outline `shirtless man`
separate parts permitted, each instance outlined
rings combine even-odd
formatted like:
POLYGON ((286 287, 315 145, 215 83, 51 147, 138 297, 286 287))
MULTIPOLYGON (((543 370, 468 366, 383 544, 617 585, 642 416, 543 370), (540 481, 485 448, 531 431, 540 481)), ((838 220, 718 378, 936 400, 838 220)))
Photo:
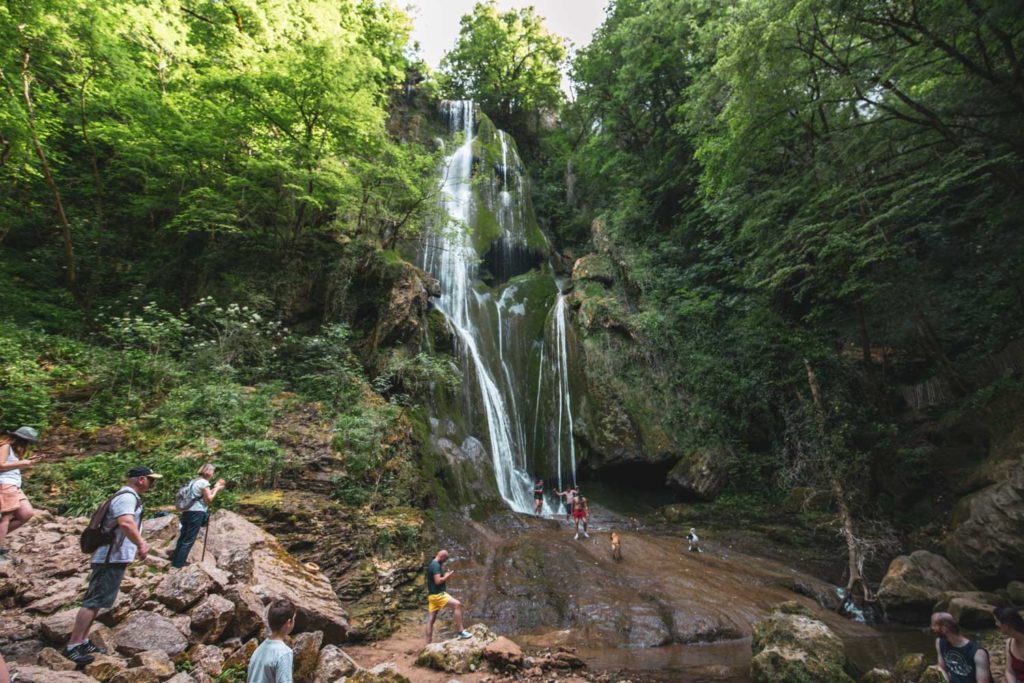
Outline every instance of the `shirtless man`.
POLYGON ((563 499, 563 504, 565 508, 567 521, 572 520, 572 502, 576 494, 576 489, 570 486, 570 487, 563 491, 555 491, 556 494, 563 499))
POLYGON ((575 540, 578 540, 580 536, 580 523, 582 520, 583 526, 583 534, 585 538, 589 538, 587 531, 589 511, 587 499, 582 495, 581 491, 578 487, 575 491, 575 495, 572 499, 572 517, 574 521, 576 529, 575 540))

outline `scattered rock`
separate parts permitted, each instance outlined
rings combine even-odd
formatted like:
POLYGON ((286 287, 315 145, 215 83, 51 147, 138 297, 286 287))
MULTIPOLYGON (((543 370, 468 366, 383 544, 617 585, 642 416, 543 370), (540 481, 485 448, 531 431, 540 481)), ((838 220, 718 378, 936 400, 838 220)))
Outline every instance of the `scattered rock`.
POLYGON ((82 576, 73 576, 53 584, 48 584, 46 594, 31 602, 25 607, 26 611, 48 614, 52 614, 64 606, 75 601, 83 590, 86 584, 82 576))
POLYGON ((358 666, 341 648, 329 644, 321 650, 318 657, 314 679, 314 683, 334 683, 345 676, 349 676, 358 670, 358 666))
POLYGON ((215 594, 209 594, 191 612, 190 628, 199 635, 202 643, 213 643, 218 641, 234 618, 235 610, 235 605, 227 599, 215 594))
POLYGON ((109 653, 114 653, 117 649, 117 642, 113 630, 104 625, 95 625, 89 634, 89 640, 94 644, 109 653))
POLYGON ((419 653, 416 664, 437 670, 453 673, 466 673, 480 669, 484 648, 498 637, 482 624, 476 624, 468 629, 472 637, 464 640, 456 638, 428 645, 419 653))
POLYGON ((43 619, 40 623, 40 629, 44 638, 50 642, 57 645, 64 646, 67 642, 70 636, 78 610, 77 608, 70 608, 56 613, 43 619))
POLYGON ((176 674, 164 683, 196 683, 194 678, 188 674, 183 672, 181 672, 176 674))
POLYGON ((131 667, 137 667, 146 668, 150 670, 161 679, 171 676, 175 673, 175 667, 174 663, 166 652, 159 650, 148 650, 136 654, 129 662, 131 667))
POLYGON ((400 673, 396 665, 392 662, 384 662, 368 670, 360 670, 348 678, 348 683, 410 683, 409 679, 400 673))
POLYGON ((101 682, 109 681, 127 668, 126 663, 120 658, 110 655, 100 655, 98 654, 94 656, 94 661, 84 667, 84 673, 101 682))
POLYGON ((885 669, 875 668, 870 671, 860 678, 860 683, 903 683, 893 673, 885 669))
POLYGON ((71 671, 76 669, 76 665, 62 655, 55 648, 47 647, 39 652, 37 659, 38 664, 54 671, 71 671))
POLYGON ((18 668, 18 683, 95 683, 95 679, 80 672, 74 671, 54 671, 40 666, 20 665, 18 668))
POLYGON ((970 592, 955 592, 945 593, 935 606, 935 611, 945 611, 950 613, 963 628, 993 627, 993 612, 995 607, 1005 605, 1005 601, 996 594, 974 591, 970 592))
POLYGON ((910 623, 924 623, 928 621, 934 605, 946 591, 970 591, 975 589, 950 562, 941 556, 924 550, 918 550, 909 555, 899 556, 890 563, 888 570, 880 585, 877 597, 889 618, 910 623))
POLYGON ((144 520, 143 523, 143 536, 153 549, 168 544, 172 541, 175 541, 179 532, 179 520, 177 515, 169 514, 144 520))
POLYGON ((755 626, 752 641, 753 658, 751 664, 751 678, 754 683, 772 683, 778 681, 817 681, 833 683, 851 683, 850 679, 845 672, 846 660, 845 649, 841 640, 822 622, 801 614, 786 614, 777 610, 755 626))
POLYGON ((302 630, 322 630, 325 642, 335 644, 343 642, 349 630, 348 618, 327 577, 319 572, 312 572, 288 553, 274 537, 240 516, 229 511, 221 510, 212 515, 209 532, 209 550, 215 556, 217 566, 234 574, 236 579, 247 575, 254 592, 265 601, 283 597, 291 599, 297 606, 299 617, 296 627, 302 630))
POLYGON ((226 659, 224 663, 224 668, 227 669, 232 667, 236 667, 246 669, 250 660, 258 645, 258 639, 252 638, 234 650, 226 659))
POLYGON ((511 671, 521 669, 524 659, 522 649, 514 642, 503 636, 499 636, 496 640, 486 645, 483 651, 483 658, 497 671, 511 671))
POLYGON ((903 656, 897 661, 894 672, 900 681, 917 681, 918 679, 928 666, 928 660, 923 653, 910 653, 903 656))
POLYGON ((126 669, 120 672, 111 679, 109 683, 159 683, 160 679, 149 669, 139 667, 126 669))
POLYGON ((173 658, 185 651, 188 645, 188 641, 171 620, 154 612, 135 611, 114 630, 119 650, 128 657, 149 650, 161 650, 173 658))
POLYGON ((308 683, 314 679, 318 666, 318 657, 323 638, 323 633, 319 631, 299 633, 292 639, 293 661, 293 677, 297 683, 308 683))
POLYGON ((243 639, 261 631, 264 625, 264 606, 250 587, 242 585, 236 585, 228 588, 224 595, 234 606, 233 634, 243 639))
MULTIPOLYGON (((220 675, 224 667, 225 658, 223 652, 220 648, 213 645, 199 644, 194 647, 190 653, 189 660, 194 666, 193 672, 199 671, 207 674, 212 677, 216 677, 220 675)), ((301 679, 296 678, 297 681, 301 679)))
POLYGON ((213 586, 213 580, 199 565, 193 564, 180 569, 172 571, 165 576, 156 589, 155 596, 159 601, 178 612, 184 611, 208 594, 213 586))
POLYGON ((946 683, 946 678, 940 669, 934 665, 930 665, 922 674, 917 683, 946 683))

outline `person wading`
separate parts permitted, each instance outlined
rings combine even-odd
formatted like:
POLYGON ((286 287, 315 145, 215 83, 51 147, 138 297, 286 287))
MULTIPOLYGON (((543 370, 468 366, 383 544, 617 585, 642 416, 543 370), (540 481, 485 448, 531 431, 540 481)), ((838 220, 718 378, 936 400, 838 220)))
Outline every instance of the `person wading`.
POLYGON ((1006 650, 1006 666, 1005 679, 1006 683, 1024 683, 1024 619, 1017 610, 1011 607, 999 607, 994 610, 994 617, 996 626, 1007 638, 1005 646, 1006 650))
POLYGON ((938 665, 949 683, 992 683, 988 652, 972 641, 960 634, 960 628, 955 618, 949 613, 940 612, 932 615, 930 627, 933 634, 937 636, 935 645, 938 665))
POLYGON ((9 550, 6 545, 6 536, 26 523, 34 514, 34 509, 22 490, 22 477, 21 470, 33 467, 38 460, 34 457, 26 454, 38 440, 38 432, 30 427, 24 426, 0 438, 0 563, 9 560, 9 550))
POLYGON ((100 528, 105 532, 113 531, 112 541, 97 548, 91 558, 91 571, 87 590, 77 613, 69 641, 63 652, 64 656, 81 667, 92 662, 96 653, 105 654, 103 650, 90 642, 86 637, 99 611, 113 605, 126 569, 136 558, 145 559, 150 548, 141 535, 141 523, 143 511, 141 496, 152 488, 162 476, 141 465, 128 471, 126 484, 113 495, 100 528))
POLYGON ((578 540, 580 536, 580 524, 582 521, 583 527, 583 536, 588 539, 590 534, 587 534, 589 511, 587 499, 582 495, 581 491, 578 487, 575 491, 575 495, 572 500, 572 517, 574 521, 576 529, 575 540, 578 540))
POLYGON ((428 646, 432 641, 432 636, 434 624, 439 612, 447 606, 452 606, 454 613, 455 626, 458 633, 458 638, 467 639, 473 636, 463 628, 461 603, 446 592, 446 582, 454 572, 453 570, 444 573, 443 565, 449 557, 448 550, 440 549, 434 559, 428 563, 426 570, 426 579, 428 591, 428 619, 426 629, 426 638, 428 646))
POLYGON ((535 503, 534 506, 534 515, 541 515, 543 503, 544 485, 543 479, 537 479, 533 491, 535 503))
POLYGON ((187 501, 192 503, 181 512, 181 529, 171 561, 172 567, 181 568, 186 564, 189 554, 202 527, 207 525, 209 520, 209 506, 219 492, 225 488, 225 481, 220 479, 211 487, 210 479, 215 475, 215 468, 210 462, 202 466, 198 472, 198 476, 187 484, 187 490, 183 487, 187 501))

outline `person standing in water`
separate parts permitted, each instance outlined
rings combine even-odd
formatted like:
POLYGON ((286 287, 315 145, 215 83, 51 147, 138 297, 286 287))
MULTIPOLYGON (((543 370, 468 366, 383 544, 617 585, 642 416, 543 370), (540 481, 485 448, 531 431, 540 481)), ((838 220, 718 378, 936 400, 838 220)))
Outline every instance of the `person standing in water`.
POLYGON ((544 483, 543 479, 537 478, 533 491, 534 499, 534 514, 540 517, 543 505, 544 483))
POLYGON ((956 619, 950 613, 940 612, 932 614, 930 627, 933 634, 937 636, 935 643, 938 666, 949 683, 992 683, 988 652, 977 644, 962 635, 956 619))

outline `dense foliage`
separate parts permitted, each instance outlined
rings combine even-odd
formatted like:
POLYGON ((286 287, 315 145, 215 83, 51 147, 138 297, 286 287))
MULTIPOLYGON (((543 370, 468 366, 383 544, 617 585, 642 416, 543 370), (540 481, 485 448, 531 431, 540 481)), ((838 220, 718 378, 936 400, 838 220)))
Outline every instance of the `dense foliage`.
MULTIPOLYGON (((669 419, 691 443, 730 440, 741 452, 774 453, 783 472, 807 471, 808 442, 831 444, 812 449, 851 480, 867 472, 866 451, 885 458, 902 451, 892 437, 901 404, 898 387, 928 381, 952 401, 978 390, 977 363, 1020 337, 1024 301, 1024 238, 1020 229, 1024 163, 1024 14, 1012 0, 878 2, 776 0, 615 0, 604 25, 572 66, 580 97, 562 113, 562 129, 553 135, 554 164, 572 164, 575 206, 598 220, 600 239, 589 246, 610 249, 621 262, 625 294, 641 303, 634 327, 644 332, 678 394, 669 419), (821 408, 812 409, 808 367, 821 382, 821 408)), ((561 242, 568 248, 580 247, 580 220, 562 221, 561 242)))
POLYGON ((446 54, 441 65, 441 88, 449 99, 473 99, 488 113, 498 126, 511 132, 513 136, 527 144, 534 136, 529 131, 537 131, 540 114, 545 111, 553 112, 564 98, 561 89, 561 66, 567 54, 563 39, 547 31, 540 16, 530 7, 499 12, 495 1, 477 3, 471 13, 462 17, 459 36, 453 49, 446 54))

